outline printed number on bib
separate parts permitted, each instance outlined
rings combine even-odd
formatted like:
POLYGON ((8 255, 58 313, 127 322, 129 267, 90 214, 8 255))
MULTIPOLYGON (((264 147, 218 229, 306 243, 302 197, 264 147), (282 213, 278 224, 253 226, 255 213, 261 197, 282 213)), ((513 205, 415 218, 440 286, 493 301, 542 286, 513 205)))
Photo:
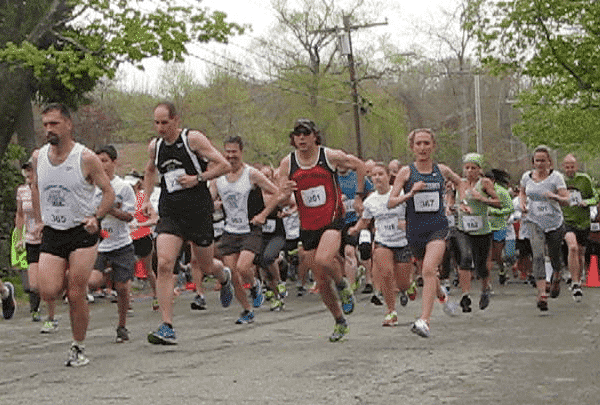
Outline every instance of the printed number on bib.
POLYGON ((179 183, 178 178, 181 176, 186 174, 185 169, 181 168, 175 170, 169 171, 164 174, 164 177, 167 190, 168 193, 171 193, 175 191, 182 190, 183 186, 179 183))
POLYGON ((262 232, 269 233, 271 233, 275 232, 276 226, 276 220, 274 219, 267 219, 265 223, 262 227, 262 232))
POLYGON ((572 206, 578 206, 583 200, 581 193, 577 190, 574 190, 570 193, 569 198, 569 205, 572 206))
POLYGON ((51 222, 57 224, 64 224, 68 221, 67 220, 66 216, 57 214, 51 214, 50 219, 51 217, 51 222))
POLYGON ((301 191, 302 200, 305 206, 311 208, 320 206, 326 203, 326 196, 325 187, 321 185, 321 186, 314 187, 306 190, 301 191))
POLYGON ((551 215, 552 213, 552 208, 550 203, 545 201, 533 201, 532 204, 532 210, 534 215, 538 216, 551 215))
POLYGON ((438 212, 440 205, 439 196, 439 192, 420 192, 415 194, 414 198, 415 212, 438 212))
POLYGON ((600 223, 596 222, 592 222, 590 225, 590 230, 593 232, 599 232, 600 230, 600 223))
POLYGON ((398 217, 387 217, 389 218, 380 219, 377 224, 377 231, 382 237, 387 238, 394 236, 398 230, 398 217))
POLYGON ((353 212, 355 212, 354 206, 354 199, 347 199, 343 201, 344 208, 346 213, 353 212))
POLYGON ((463 227, 466 232, 475 232, 481 230, 483 227, 483 218, 480 216, 464 216, 462 217, 463 227))

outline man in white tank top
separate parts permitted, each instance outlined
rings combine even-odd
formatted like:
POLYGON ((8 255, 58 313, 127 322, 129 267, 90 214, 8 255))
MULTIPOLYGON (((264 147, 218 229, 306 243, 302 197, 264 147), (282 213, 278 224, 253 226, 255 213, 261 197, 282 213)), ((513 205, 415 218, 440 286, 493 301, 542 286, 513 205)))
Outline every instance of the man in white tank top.
POLYGON ((229 173, 220 177, 210 184, 210 192, 214 201, 218 196, 222 200, 225 213, 225 223, 224 232, 219 242, 219 250, 223 257, 223 261, 232 271, 235 295, 243 310, 236 323, 241 324, 253 323, 254 319, 254 313, 252 307, 257 308, 261 306, 264 300, 261 283, 254 276, 254 257, 261 253, 262 241, 261 227, 266 221, 268 214, 275 209, 279 201, 278 188, 260 171, 246 164, 243 160, 243 140, 238 136, 227 138, 224 144, 225 156, 233 170, 229 173), (253 303, 251 307, 244 289, 243 284, 252 285, 250 290, 253 303), (272 197, 262 205, 262 190, 272 197), (258 186, 258 193, 251 191, 258 186), (261 200, 256 202, 253 197, 257 197, 261 200))
POLYGON ((46 302, 60 297, 66 285, 70 309, 73 340, 66 366, 83 366, 89 362, 84 353, 84 342, 89 321, 89 310, 86 297, 87 285, 97 253, 97 244, 101 220, 112 206, 115 196, 109 180, 96 154, 75 141, 73 135, 73 125, 68 108, 62 104, 51 104, 42 111, 42 118, 47 144, 32 154, 32 164, 36 171, 31 185, 32 199, 36 221, 36 233, 42 233, 39 263, 39 284, 41 296, 46 302), (94 191, 96 186, 102 190, 103 194, 102 200, 97 208, 93 204, 94 191))

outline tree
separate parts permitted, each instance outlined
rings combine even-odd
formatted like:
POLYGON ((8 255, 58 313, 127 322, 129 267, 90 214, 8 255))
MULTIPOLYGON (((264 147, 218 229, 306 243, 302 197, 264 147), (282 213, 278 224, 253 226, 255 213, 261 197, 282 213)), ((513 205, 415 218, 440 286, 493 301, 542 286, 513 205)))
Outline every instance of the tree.
MULTIPOLYGON (((129 62, 142 69, 141 61, 145 58, 156 56, 166 61, 182 61, 187 52, 186 45, 193 41, 206 42, 210 40, 225 42, 232 35, 243 32, 243 27, 225 20, 226 15, 218 11, 211 13, 206 9, 195 6, 179 6, 178 0, 6 0, 0 4, 0 22, 3 29, 0 34, 0 156, 4 153, 7 145, 14 132, 18 132, 20 140, 27 139, 33 134, 33 123, 31 99, 42 102, 61 101, 75 107, 85 101, 86 93, 93 89, 98 80, 105 77, 112 78, 121 62, 129 62)), ((35 144, 30 140, 26 144, 30 150, 35 144)))
POLYGON ((479 0, 473 2, 467 28, 476 30, 479 41, 479 48, 485 64, 498 73, 510 71, 525 75, 522 84, 525 88, 520 92, 516 106, 522 113, 522 122, 514 127, 514 132, 529 146, 543 143, 556 147, 597 151, 600 138, 600 120, 597 113, 600 108, 600 61, 600 32, 597 27, 600 16, 600 3, 594 0, 563 1, 559 0, 527 0, 499 1, 479 0))

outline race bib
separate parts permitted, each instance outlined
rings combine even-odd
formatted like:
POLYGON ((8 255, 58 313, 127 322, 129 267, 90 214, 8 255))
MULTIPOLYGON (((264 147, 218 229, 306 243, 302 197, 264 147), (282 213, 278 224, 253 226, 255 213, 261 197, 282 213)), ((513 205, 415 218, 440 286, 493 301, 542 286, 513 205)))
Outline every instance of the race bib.
POLYGON ((439 193, 437 192, 420 192, 415 194, 414 198, 415 212, 437 212, 440 206, 439 193))
POLYGON ((454 227, 456 226, 456 222, 455 217, 454 215, 449 215, 448 217, 447 215, 448 225, 450 227, 454 227))
POLYGON ((354 204, 354 199, 347 199, 343 201, 344 208, 346 213, 355 212, 355 210, 353 206, 354 204))
POLYGON ((596 222, 592 222, 590 225, 590 231, 595 232, 599 232, 600 230, 600 223, 596 222))
POLYGON ((305 190, 301 190, 302 200, 305 206, 311 208, 320 206, 325 204, 326 200, 326 196, 325 187, 322 185, 315 187, 305 190))
POLYGON ((550 203, 546 201, 532 201, 531 206, 532 204, 532 211, 535 216, 539 216, 550 215, 552 214, 552 208, 550 203))
POLYGON ((262 227, 262 231, 265 233, 274 233, 276 228, 276 220, 274 219, 267 219, 265 223, 262 227))
POLYGON ((475 232, 481 230, 483 227, 483 218, 480 216, 463 216, 462 219, 464 231, 469 232, 475 232))
POLYGON ((570 192, 569 199, 569 205, 572 206, 578 206, 583 200, 581 193, 577 190, 572 190, 574 191, 570 192))
POLYGON ((371 234, 368 230, 364 229, 360 231, 359 236, 359 244, 361 244, 365 243, 370 244, 371 242, 371 234))
POLYGON ((171 193, 175 191, 182 190, 183 186, 179 183, 178 178, 181 176, 186 174, 185 169, 181 168, 175 170, 169 171, 164 174, 164 177, 167 190, 168 193, 171 193))
POLYGON ((398 230, 398 217, 388 217, 380 219, 378 222, 377 232, 384 238, 388 238, 395 235, 398 230))

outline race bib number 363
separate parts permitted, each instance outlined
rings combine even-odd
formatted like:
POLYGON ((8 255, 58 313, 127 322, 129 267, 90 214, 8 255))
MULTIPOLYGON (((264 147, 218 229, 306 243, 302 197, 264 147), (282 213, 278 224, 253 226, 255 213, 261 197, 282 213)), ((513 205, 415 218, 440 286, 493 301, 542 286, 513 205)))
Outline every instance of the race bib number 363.
POLYGON ((303 202, 306 207, 317 207, 325 204, 326 200, 326 194, 324 186, 320 185, 320 186, 315 187, 305 190, 301 190, 301 194, 303 202))
POLYGON ((414 198, 415 212, 437 212, 440 207, 439 192, 420 192, 415 194, 414 198))

